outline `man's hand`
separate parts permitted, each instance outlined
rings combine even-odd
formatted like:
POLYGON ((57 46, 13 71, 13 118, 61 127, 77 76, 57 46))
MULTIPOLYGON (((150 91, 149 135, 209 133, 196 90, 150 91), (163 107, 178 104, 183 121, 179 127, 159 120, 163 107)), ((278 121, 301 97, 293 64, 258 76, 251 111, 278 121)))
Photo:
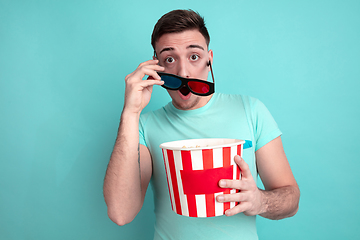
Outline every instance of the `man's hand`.
POLYGON ((228 209, 225 213, 226 216, 231 216, 242 212, 246 215, 250 216, 260 214, 265 211, 264 207, 262 203, 262 192, 258 188, 252 176, 248 165, 240 156, 236 155, 234 159, 236 163, 240 169, 241 175, 241 180, 227 180, 223 179, 219 181, 219 186, 223 188, 230 188, 240 190, 237 193, 221 195, 217 196, 217 201, 220 202, 241 202, 231 209, 228 209))
POLYGON ((219 186, 225 188, 232 188, 241 191, 236 193, 217 196, 217 201, 222 202, 241 202, 224 213, 229 216, 242 212, 246 215, 260 215, 263 217, 276 220, 294 216, 298 210, 299 205, 300 191, 292 172, 283 149, 281 138, 277 137, 255 152, 256 158, 256 162, 259 175, 264 185, 265 190, 258 189, 246 162, 238 156, 235 156, 235 163, 239 166, 241 173, 241 180, 219 180, 219 186))
POLYGON ((126 76, 125 81, 126 82, 125 95, 124 111, 139 114, 143 109, 149 102, 151 97, 152 89, 153 85, 162 85, 163 82, 159 76, 156 71, 165 71, 164 67, 157 65, 158 60, 150 60, 140 64, 135 71, 126 76), (146 74, 149 76, 148 80, 143 80, 146 74))

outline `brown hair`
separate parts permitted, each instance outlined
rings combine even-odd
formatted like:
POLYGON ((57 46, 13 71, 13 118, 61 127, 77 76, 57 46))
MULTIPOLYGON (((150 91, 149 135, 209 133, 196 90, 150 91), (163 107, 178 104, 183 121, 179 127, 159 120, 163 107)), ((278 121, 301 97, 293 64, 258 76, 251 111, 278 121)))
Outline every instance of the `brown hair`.
POLYGON ((161 36, 168 33, 177 33, 189 30, 197 29, 204 36, 207 46, 209 46, 210 38, 209 34, 205 25, 204 18, 199 15, 200 14, 191 10, 174 10, 167 13, 160 18, 154 27, 151 39, 151 43, 155 52, 155 45, 161 36))

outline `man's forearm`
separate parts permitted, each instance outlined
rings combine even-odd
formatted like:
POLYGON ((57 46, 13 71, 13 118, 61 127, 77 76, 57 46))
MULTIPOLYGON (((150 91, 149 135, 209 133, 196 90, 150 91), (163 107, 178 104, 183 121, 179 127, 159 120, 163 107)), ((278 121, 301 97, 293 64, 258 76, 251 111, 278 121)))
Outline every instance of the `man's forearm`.
POLYGON ((142 205, 141 178, 139 152, 138 125, 139 117, 130 113, 129 115, 122 113, 117 139, 108 165, 104 182, 104 195, 106 203, 108 207, 108 215, 113 221, 120 225, 127 223, 133 219, 140 209, 142 205))
POLYGON ((277 220, 281 219, 295 215, 298 209, 300 194, 299 188, 295 186, 287 186, 268 191, 264 190, 260 190, 262 195, 262 201, 263 213, 260 214, 262 217, 270 219, 277 220))

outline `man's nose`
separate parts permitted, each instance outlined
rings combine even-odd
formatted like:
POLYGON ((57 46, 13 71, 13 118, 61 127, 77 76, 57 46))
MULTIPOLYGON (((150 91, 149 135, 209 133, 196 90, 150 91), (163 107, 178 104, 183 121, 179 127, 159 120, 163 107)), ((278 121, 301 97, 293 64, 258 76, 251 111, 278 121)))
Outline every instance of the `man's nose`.
POLYGON ((187 62, 184 60, 179 60, 178 63, 178 68, 177 75, 185 78, 189 78, 190 76, 188 69, 187 62))

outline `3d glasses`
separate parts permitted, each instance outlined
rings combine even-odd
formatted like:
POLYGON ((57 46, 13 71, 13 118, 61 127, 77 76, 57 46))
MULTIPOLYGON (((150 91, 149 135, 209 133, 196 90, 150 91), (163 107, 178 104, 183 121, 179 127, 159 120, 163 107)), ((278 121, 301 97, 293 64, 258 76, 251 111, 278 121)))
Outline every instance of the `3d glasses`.
POLYGON ((189 78, 185 78, 172 74, 160 72, 158 72, 158 74, 161 78, 161 79, 165 83, 161 86, 166 89, 173 90, 178 90, 182 88, 183 87, 187 87, 189 91, 196 95, 202 96, 206 96, 210 95, 214 93, 214 77, 210 61, 209 64, 211 72, 213 82, 210 82, 198 79, 189 78))

